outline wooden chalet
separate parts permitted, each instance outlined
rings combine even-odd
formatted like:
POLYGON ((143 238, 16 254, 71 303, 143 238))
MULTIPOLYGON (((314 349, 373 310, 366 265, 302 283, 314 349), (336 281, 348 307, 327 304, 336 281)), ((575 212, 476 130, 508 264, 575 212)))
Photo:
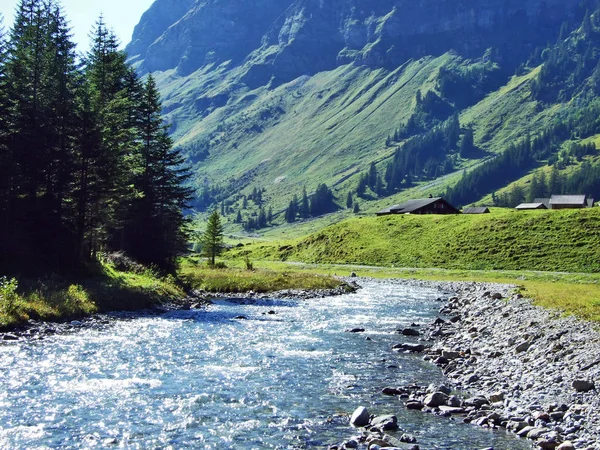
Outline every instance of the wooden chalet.
POLYGON ((534 203, 536 202, 532 203, 522 203, 518 205, 515 209, 520 210, 533 210, 548 209, 545 205, 544 203, 540 202, 534 203))
POLYGON ((460 214, 460 211, 450 204, 444 199, 440 197, 432 197, 430 198, 410 200, 404 203, 386 208, 376 213, 377 216, 380 216, 396 214, 416 214, 420 215, 431 214, 460 214))
POLYGON ((465 214, 489 214, 490 212, 489 208, 487 207, 465 207, 467 208, 463 208, 462 213, 465 214))
POLYGON ((519 210, 532 209, 577 209, 594 207, 594 198, 587 198, 586 195, 553 195, 549 198, 537 198, 531 203, 522 203, 515 208, 519 210), (543 208, 539 206, 543 204, 543 208))
POLYGON ((586 208, 588 204, 586 197, 586 195, 552 195, 550 199, 550 203, 551 209, 571 209, 586 208))

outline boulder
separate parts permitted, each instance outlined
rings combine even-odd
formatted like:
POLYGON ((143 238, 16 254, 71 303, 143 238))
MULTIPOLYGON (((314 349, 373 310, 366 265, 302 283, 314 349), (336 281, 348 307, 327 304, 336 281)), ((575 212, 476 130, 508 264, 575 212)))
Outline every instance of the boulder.
POLYGON ((424 403, 419 400, 410 400, 406 402, 406 408, 410 410, 420 410, 424 408, 424 403))
POLYGON ((399 333, 405 336, 420 336, 421 333, 417 330, 413 328, 405 328, 401 330, 399 330, 399 333))
POLYGON ((424 404, 429 407, 437 407, 442 405, 446 405, 449 398, 447 394, 438 391, 427 395, 424 399, 424 404))
POLYGON ((401 351, 407 351, 417 353, 423 352, 425 350, 426 346, 422 344, 408 343, 400 343, 402 344, 397 344, 392 347, 394 350, 401 351))
POLYGON ((578 392, 587 392, 593 389, 595 389, 595 385, 594 382, 586 380, 577 379, 572 382, 572 387, 578 392))
POLYGON ((575 447, 571 441, 565 441, 557 447, 557 450, 575 450, 575 447))
POLYGON ((386 387, 382 389, 382 394, 385 395, 394 396, 401 395, 407 392, 403 390, 391 387, 386 387))
POLYGON ((350 329, 346 330, 346 332, 353 333, 360 333, 365 332, 365 329, 363 328, 352 328, 354 329, 350 329))
POLYGON ((370 415, 368 411, 365 407, 361 406, 354 411, 351 417, 350 422, 352 426, 358 427, 362 427, 368 425, 370 420, 370 415))
POLYGON ((382 416, 377 416, 372 419, 370 423, 371 426, 383 430, 394 430, 398 429, 397 418, 395 415, 380 415, 382 416))

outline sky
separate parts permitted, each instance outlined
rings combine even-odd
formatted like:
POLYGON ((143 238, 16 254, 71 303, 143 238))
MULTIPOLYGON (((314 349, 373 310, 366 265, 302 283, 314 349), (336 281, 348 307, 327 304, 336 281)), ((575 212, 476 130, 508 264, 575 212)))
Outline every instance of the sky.
MULTIPOLYGON (((100 14, 103 14, 106 25, 112 29, 120 40, 122 48, 130 42, 134 27, 139 21, 142 15, 155 0, 61 0, 64 12, 72 27, 73 39, 79 51, 84 52, 88 50, 90 45, 89 33, 100 14)), ((0 11, 4 18, 5 29, 9 30, 13 22, 18 0, 0 0, 0 11)))

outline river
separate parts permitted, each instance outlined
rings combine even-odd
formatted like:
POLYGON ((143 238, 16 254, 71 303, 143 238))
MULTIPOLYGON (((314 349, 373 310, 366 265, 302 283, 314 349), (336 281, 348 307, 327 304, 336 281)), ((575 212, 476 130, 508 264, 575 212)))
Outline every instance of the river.
POLYGON ((390 347, 404 339, 393 331, 414 322, 423 324, 435 317, 441 291, 388 281, 365 281, 359 293, 323 299, 305 300, 220 300, 205 310, 177 311, 117 320, 106 330, 85 329, 74 333, 49 337, 42 341, 22 341, 0 345, 0 449, 95 448, 171 449, 291 449, 324 448, 361 433, 348 425, 348 415, 358 406, 367 406, 372 414, 397 414, 402 431, 415 435, 421 449, 475 449, 517 450, 531 447, 503 432, 488 431, 447 418, 406 410, 399 398, 383 396, 380 392, 384 386, 398 386, 414 382, 422 385, 444 382, 440 370, 417 355, 391 353, 390 347), (345 332, 356 327, 365 328, 365 333, 345 332))

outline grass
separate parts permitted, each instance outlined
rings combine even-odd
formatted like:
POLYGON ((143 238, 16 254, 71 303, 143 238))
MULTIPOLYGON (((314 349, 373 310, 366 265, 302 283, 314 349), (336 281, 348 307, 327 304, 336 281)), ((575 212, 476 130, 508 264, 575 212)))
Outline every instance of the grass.
POLYGON ((426 268, 416 269, 330 264, 303 264, 284 262, 262 261, 254 263, 263 269, 276 271, 293 270, 298 273, 336 275, 349 275, 352 271, 362 276, 385 279, 390 278, 419 279, 437 281, 458 281, 491 282, 516 285, 520 293, 533 300, 536 305, 555 310, 560 314, 567 315, 574 315, 585 320, 600 322, 600 274, 534 271, 480 270, 465 270, 426 268))
POLYGON ((416 268, 434 267, 448 269, 477 270, 531 270, 593 273, 600 270, 600 208, 580 210, 544 211, 517 211, 505 209, 493 209, 492 214, 484 215, 421 216, 405 215, 354 218, 330 226, 307 237, 292 240, 248 245, 230 250, 228 258, 233 259, 248 256, 253 259, 291 261, 310 263, 334 263, 416 268))
POLYGON ((280 270, 274 270, 265 268, 249 270, 242 267, 239 262, 232 262, 238 266, 223 268, 210 268, 196 258, 188 258, 183 261, 180 272, 181 276, 191 287, 211 292, 228 293, 236 293, 252 291, 259 293, 275 292, 279 290, 294 289, 332 289, 340 286, 341 282, 333 277, 303 271, 291 270, 289 266, 280 270))
POLYGON ((110 264, 105 263, 100 265, 92 276, 75 281, 57 277, 49 277, 42 279, 32 279, 0 278, 0 329, 11 329, 31 319, 50 321, 68 320, 83 317, 97 312, 115 310, 136 310, 151 306, 163 300, 181 298, 186 294, 180 284, 171 277, 162 278, 148 270, 138 273, 119 270, 110 264))

